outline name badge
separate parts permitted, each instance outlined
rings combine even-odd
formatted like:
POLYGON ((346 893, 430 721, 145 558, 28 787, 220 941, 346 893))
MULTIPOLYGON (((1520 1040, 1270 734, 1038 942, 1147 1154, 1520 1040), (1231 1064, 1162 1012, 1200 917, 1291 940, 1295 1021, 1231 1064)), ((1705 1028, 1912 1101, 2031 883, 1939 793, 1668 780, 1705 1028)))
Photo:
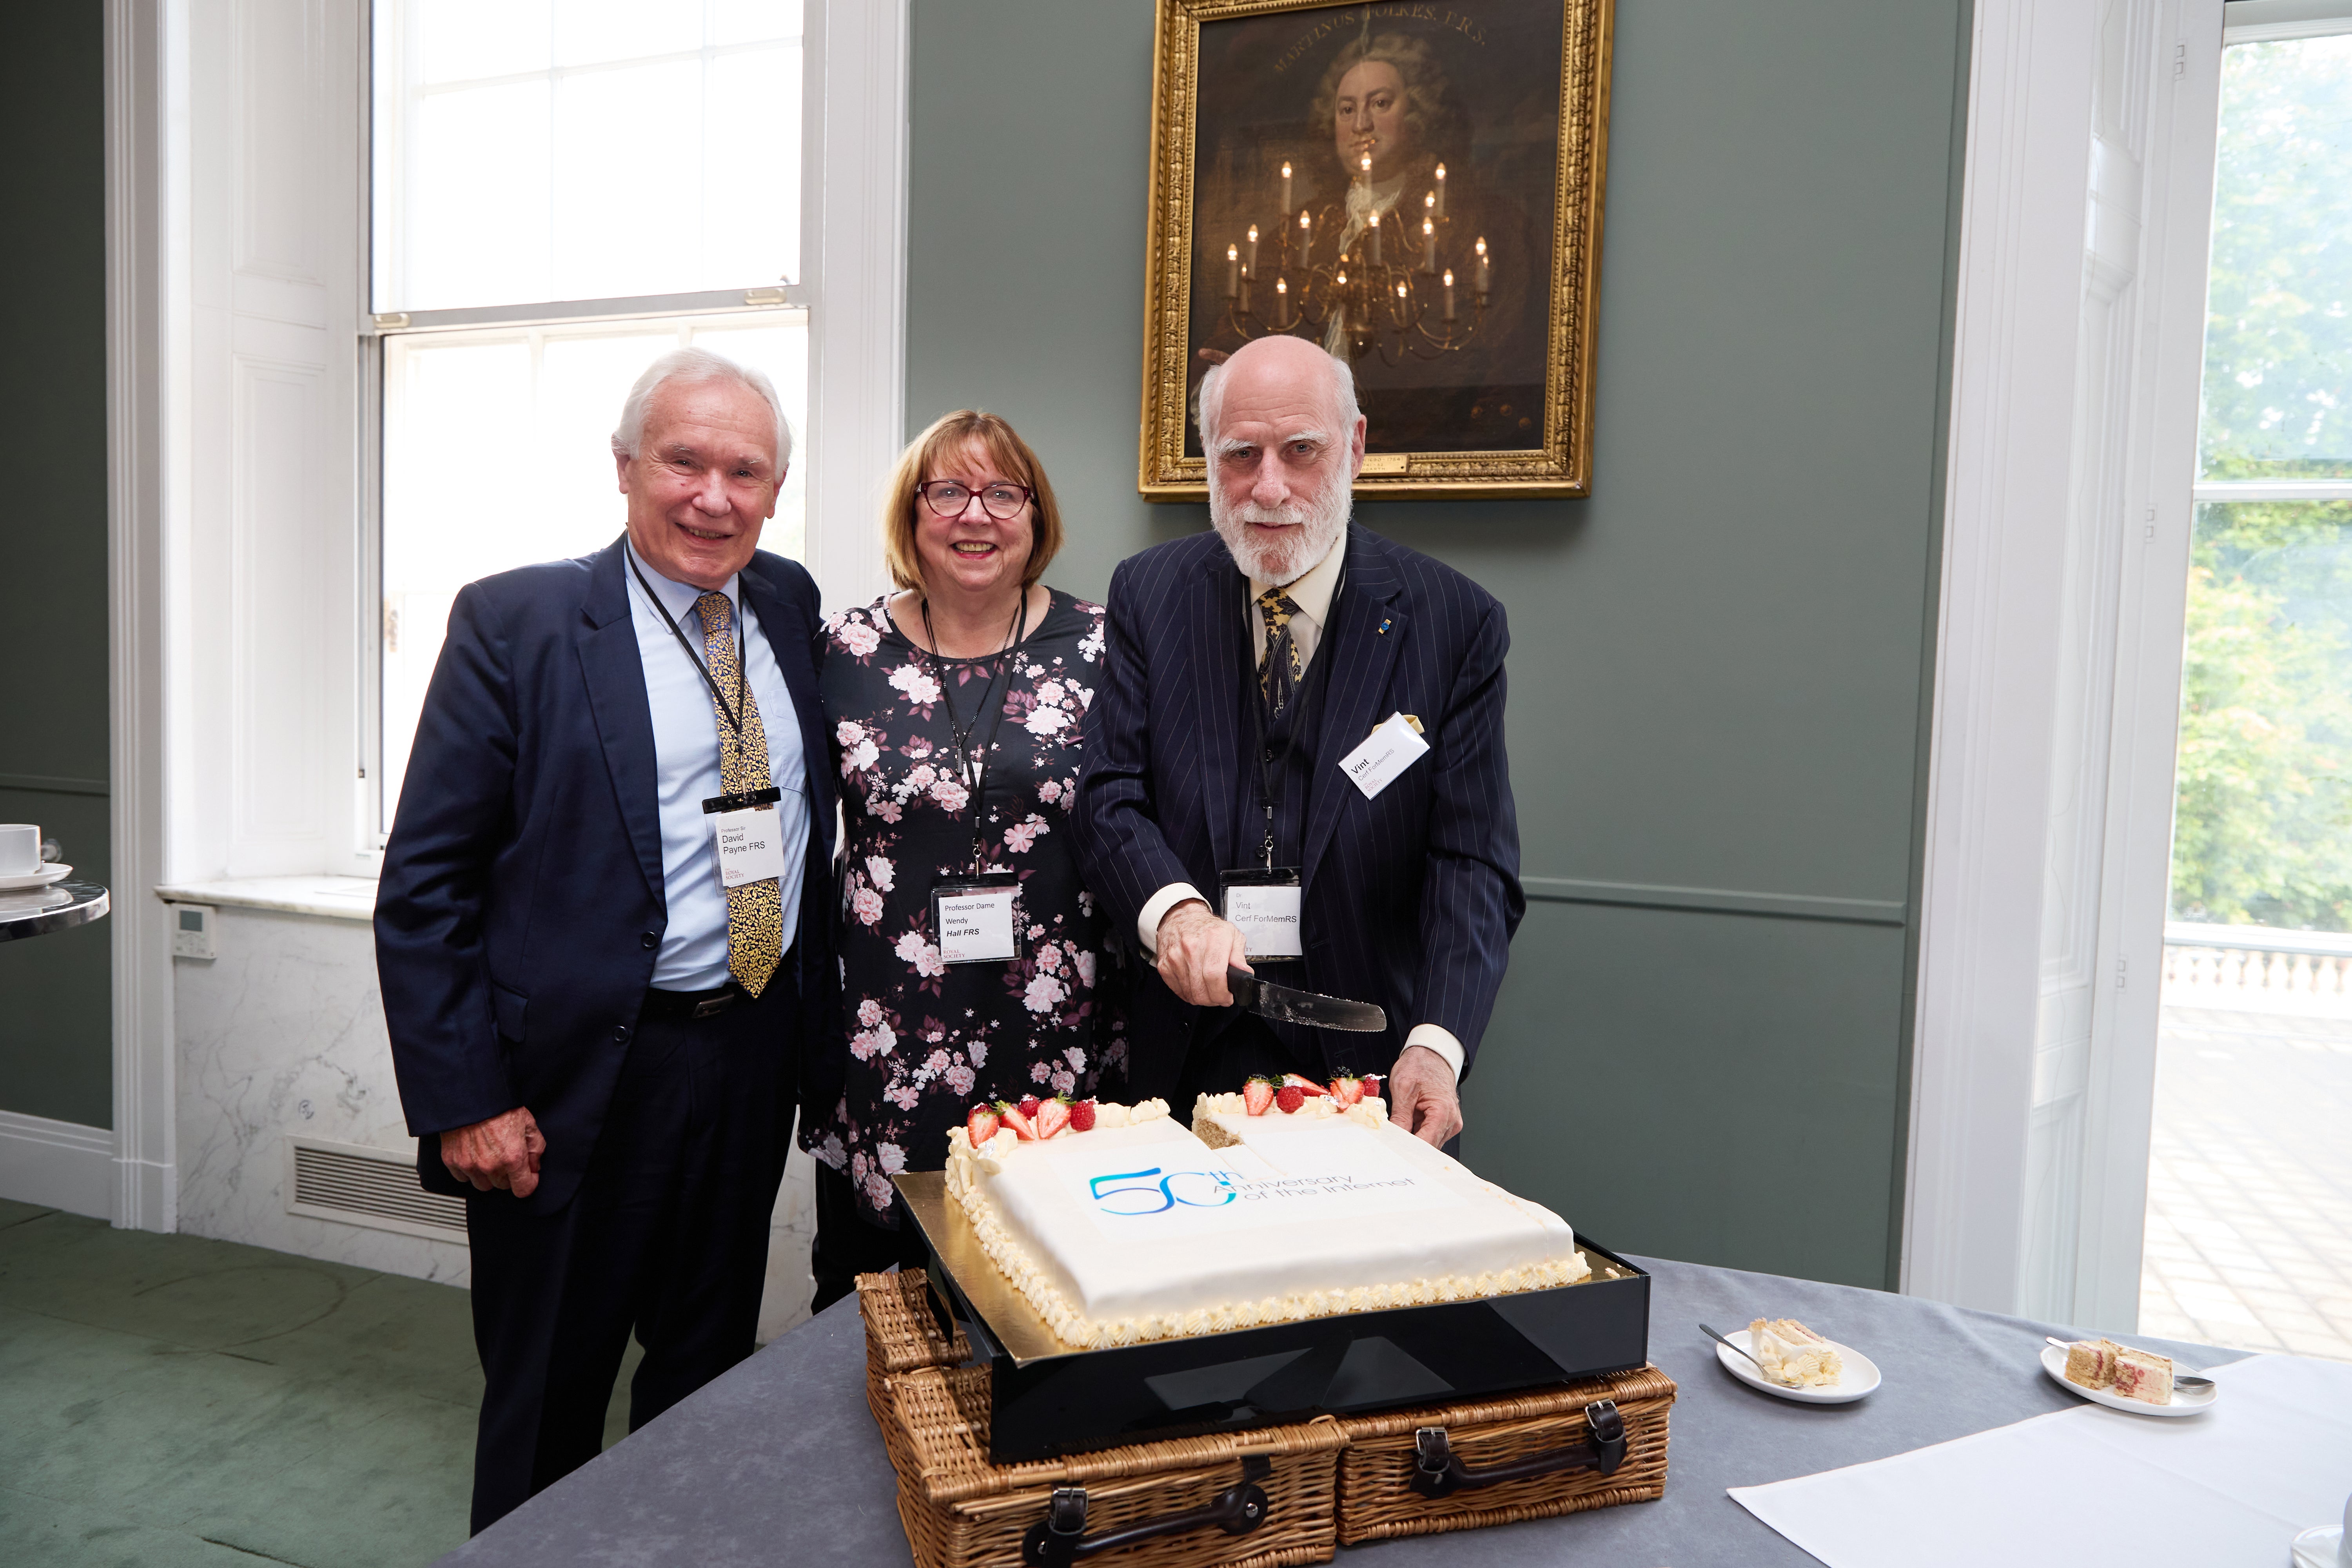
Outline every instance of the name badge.
POLYGON ((1223 918, 1243 932, 1247 958, 1274 960, 1303 958, 1302 887, 1297 868, 1277 868, 1271 871, 1227 871, 1221 878, 1223 918))
POLYGON ((1376 728, 1366 741, 1339 762, 1340 770, 1367 799, 1372 798, 1431 749, 1410 717, 1398 711, 1376 728))
POLYGON ((1012 872, 996 872, 972 879, 936 883, 932 892, 932 915, 941 959, 945 963, 1007 963, 1019 958, 1020 949, 1016 914, 1017 879, 1012 872))
POLYGON ((722 887, 731 889, 764 879, 781 879, 785 872, 783 840, 779 810, 772 805, 712 814, 722 887))

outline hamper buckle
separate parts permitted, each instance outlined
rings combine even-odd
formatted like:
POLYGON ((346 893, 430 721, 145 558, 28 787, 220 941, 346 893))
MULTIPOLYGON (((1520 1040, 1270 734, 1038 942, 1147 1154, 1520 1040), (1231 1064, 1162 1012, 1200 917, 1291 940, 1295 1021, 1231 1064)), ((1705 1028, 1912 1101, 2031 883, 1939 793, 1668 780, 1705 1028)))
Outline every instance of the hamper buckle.
POLYGON ((1589 1403, 1584 1411, 1588 1426, 1587 1440, 1516 1461, 1472 1469, 1452 1452, 1447 1433, 1441 1426, 1416 1429, 1412 1472, 1406 1484, 1417 1494, 1435 1500, 1460 1489, 1489 1486, 1558 1471, 1591 1468, 1604 1476, 1612 1475, 1623 1463, 1629 1446, 1623 1417, 1612 1399, 1589 1403))
POLYGON ((1260 1455, 1243 1458, 1243 1479, 1209 1504, 1089 1538, 1084 1535, 1089 1501, 1084 1487, 1058 1487, 1052 1494, 1045 1518, 1031 1527, 1024 1538, 1022 1563, 1046 1568, 1060 1568, 1081 1559, 1154 1538, 1215 1525, 1233 1536, 1251 1533, 1265 1522, 1270 1502, 1259 1483, 1272 1475, 1271 1459, 1260 1455))

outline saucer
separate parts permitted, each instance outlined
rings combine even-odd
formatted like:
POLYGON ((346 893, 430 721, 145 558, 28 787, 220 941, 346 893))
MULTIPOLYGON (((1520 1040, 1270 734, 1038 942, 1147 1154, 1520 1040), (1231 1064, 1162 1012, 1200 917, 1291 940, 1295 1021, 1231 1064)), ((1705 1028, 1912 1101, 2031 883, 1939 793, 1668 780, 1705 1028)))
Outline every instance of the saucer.
POLYGON ((1750 1348, 1750 1331, 1736 1330, 1727 1336, 1734 1348, 1716 1345, 1717 1356, 1721 1365, 1738 1380, 1767 1394, 1796 1403, 1823 1405, 1852 1403, 1867 1395, 1881 1384, 1881 1372, 1871 1359, 1849 1346, 1829 1342, 1840 1353, 1843 1370, 1838 1383, 1821 1387, 1801 1387, 1780 1384, 1766 1376, 1746 1354, 1738 1353, 1750 1348))
POLYGON ((72 868, 66 864, 46 864, 36 873, 21 876, 0 876, 0 891, 12 891, 42 888, 60 880, 70 874, 72 868))

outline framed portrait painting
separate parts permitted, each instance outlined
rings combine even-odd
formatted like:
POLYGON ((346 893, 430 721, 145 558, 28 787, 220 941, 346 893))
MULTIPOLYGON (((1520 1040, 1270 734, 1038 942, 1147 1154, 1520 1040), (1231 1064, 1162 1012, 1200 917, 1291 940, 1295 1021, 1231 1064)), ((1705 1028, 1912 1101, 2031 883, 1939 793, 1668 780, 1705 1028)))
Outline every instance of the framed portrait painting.
POLYGON ((1202 375, 1246 341, 1276 332, 1306 337, 1350 364, 1370 434, 1360 497, 1576 496, 1590 493, 1594 329, 1608 100, 1612 0, 1391 0, 1339 5, 1286 0, 1158 0, 1139 488, 1151 500, 1202 500, 1207 476, 1195 419, 1202 375))

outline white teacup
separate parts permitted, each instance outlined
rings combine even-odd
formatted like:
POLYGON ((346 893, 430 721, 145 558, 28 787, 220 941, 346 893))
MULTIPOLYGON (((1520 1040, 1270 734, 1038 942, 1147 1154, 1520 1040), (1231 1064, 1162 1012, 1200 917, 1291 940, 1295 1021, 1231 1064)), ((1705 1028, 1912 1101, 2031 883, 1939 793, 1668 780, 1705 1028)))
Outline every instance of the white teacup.
POLYGON ((24 824, 0 824, 0 876, 10 877, 29 876, 38 871, 41 865, 41 833, 38 826, 24 824))

